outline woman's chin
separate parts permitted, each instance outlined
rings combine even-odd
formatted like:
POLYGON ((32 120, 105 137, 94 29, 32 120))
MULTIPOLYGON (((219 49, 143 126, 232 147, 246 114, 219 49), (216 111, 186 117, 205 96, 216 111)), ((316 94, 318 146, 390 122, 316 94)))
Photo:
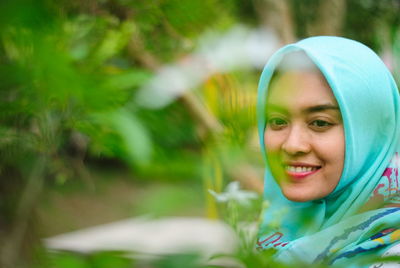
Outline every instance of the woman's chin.
POLYGON ((282 192, 285 197, 290 201, 302 203, 311 201, 316 200, 322 198, 316 195, 316 194, 294 189, 290 189, 288 190, 283 189, 282 192))
POLYGON ((307 197, 299 196, 288 195, 284 195, 287 199, 293 202, 297 202, 302 203, 307 202, 313 200, 307 197))

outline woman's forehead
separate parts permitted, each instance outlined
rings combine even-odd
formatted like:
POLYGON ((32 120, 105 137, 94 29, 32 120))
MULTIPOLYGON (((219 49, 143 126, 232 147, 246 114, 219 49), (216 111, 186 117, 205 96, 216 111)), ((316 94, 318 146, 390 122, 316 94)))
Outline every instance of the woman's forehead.
POLYGON ((278 106, 299 104, 300 103, 314 106, 317 105, 337 105, 337 102, 330 87, 321 73, 317 71, 290 71, 288 72, 280 73, 272 79, 268 92, 267 99, 267 104, 278 106))

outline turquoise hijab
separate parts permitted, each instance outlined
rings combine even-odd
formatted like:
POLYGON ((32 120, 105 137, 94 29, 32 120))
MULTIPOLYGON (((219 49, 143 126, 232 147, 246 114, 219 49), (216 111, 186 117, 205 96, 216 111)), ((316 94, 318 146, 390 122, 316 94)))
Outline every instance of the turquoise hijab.
POLYGON ((333 265, 343 264, 347 267, 362 267, 355 261, 367 256, 379 256, 390 247, 400 242, 400 184, 398 169, 400 164, 399 149, 400 125, 400 100, 398 90, 392 75, 381 60, 371 49, 360 43, 346 38, 322 36, 308 38, 280 49, 269 60, 262 73, 259 83, 258 92, 257 115, 260 143, 266 162, 264 199, 265 205, 257 244, 259 249, 276 248, 276 259, 289 263, 318 263, 323 262, 333 265), (326 78, 339 105, 343 120, 345 136, 345 155, 344 168, 339 182, 334 191, 322 199, 301 203, 289 201, 282 193, 271 173, 265 149, 264 132, 266 124, 265 111, 269 83, 274 72, 281 62, 284 56, 297 51, 303 51, 326 78))

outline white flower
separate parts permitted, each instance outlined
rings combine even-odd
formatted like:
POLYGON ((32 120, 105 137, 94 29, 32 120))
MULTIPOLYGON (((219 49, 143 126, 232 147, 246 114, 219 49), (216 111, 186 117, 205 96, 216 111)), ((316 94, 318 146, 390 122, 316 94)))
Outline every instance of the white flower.
POLYGON ((240 185, 238 181, 233 181, 228 184, 225 190, 225 192, 217 193, 214 191, 210 189, 208 190, 210 194, 214 196, 217 201, 217 202, 224 203, 231 201, 235 201, 240 204, 243 205, 249 205, 249 200, 252 199, 256 199, 258 198, 258 194, 254 192, 250 191, 242 190, 240 189, 240 185))

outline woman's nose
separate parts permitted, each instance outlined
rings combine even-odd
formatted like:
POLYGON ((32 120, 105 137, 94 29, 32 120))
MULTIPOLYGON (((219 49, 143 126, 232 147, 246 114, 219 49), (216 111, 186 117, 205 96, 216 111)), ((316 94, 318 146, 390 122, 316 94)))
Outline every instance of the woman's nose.
POLYGON ((300 126, 291 126, 288 132, 282 145, 282 150, 286 153, 290 155, 294 155, 305 154, 311 151, 311 146, 309 136, 306 130, 305 130, 300 126))

